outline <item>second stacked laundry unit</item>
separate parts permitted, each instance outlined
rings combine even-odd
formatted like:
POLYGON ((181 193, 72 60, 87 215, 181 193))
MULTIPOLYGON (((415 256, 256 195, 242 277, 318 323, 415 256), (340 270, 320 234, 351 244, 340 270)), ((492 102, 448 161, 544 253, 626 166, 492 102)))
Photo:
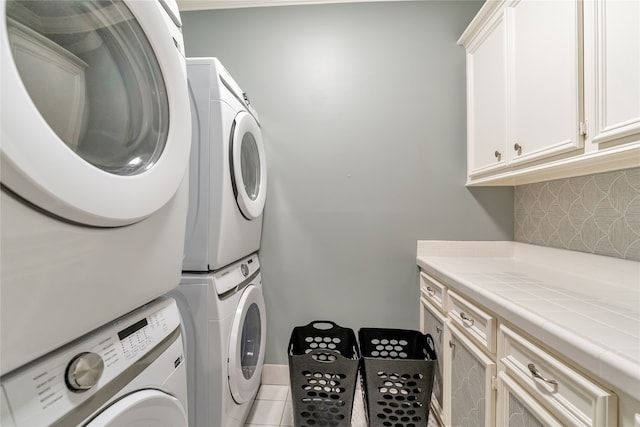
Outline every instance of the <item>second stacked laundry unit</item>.
POLYGON ((187 352, 189 409, 189 425, 217 427, 242 427, 259 389, 264 358, 266 331, 265 307, 257 252, 261 244, 262 217, 266 193, 266 167, 263 143, 258 115, 248 98, 217 58, 187 58, 187 65, 192 117, 192 145, 189 182, 190 192, 182 276, 180 284, 170 295, 176 299, 184 320, 187 352))
POLYGON ((192 114, 192 141, 189 186, 190 190, 183 271, 216 271, 258 250, 260 246, 262 226, 262 215, 266 199, 267 183, 265 155, 258 114, 249 101, 248 97, 216 58, 187 58, 187 68, 192 114))

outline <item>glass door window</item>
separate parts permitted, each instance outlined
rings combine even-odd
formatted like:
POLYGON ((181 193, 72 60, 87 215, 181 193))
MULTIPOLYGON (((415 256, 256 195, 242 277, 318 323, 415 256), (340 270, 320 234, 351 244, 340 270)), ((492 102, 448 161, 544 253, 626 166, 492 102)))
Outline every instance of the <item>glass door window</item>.
POLYGON ((266 198, 266 162, 261 131, 255 119, 248 112, 241 112, 235 117, 232 133, 231 156, 232 182, 237 204, 242 214, 246 219, 251 220, 258 218, 262 214, 266 198))
POLYGON ((169 129, 169 104, 164 80, 153 50, 141 26, 124 3, 118 0, 84 1, 25 1, 11 0, 6 2, 7 32, 16 68, 31 100, 47 123, 67 147, 89 163, 111 174, 127 176, 139 174, 152 167, 160 157, 165 146, 169 129))
POLYGON ((254 397, 259 388, 266 344, 266 325, 264 300, 261 289, 252 283, 245 288, 239 301, 231 329, 228 360, 228 372, 229 386, 233 400, 240 404, 247 402, 254 397))
POLYGON ((241 150, 241 172, 243 179, 245 191, 250 200, 254 201, 257 199, 260 189, 260 168, 261 170, 260 158, 256 141, 251 133, 247 133, 242 137, 241 150))
POLYGON ((261 339, 261 321, 259 307, 255 304, 251 304, 244 321, 241 338, 241 352, 240 356, 241 362, 241 369, 245 379, 251 379, 255 373, 259 362, 261 339))

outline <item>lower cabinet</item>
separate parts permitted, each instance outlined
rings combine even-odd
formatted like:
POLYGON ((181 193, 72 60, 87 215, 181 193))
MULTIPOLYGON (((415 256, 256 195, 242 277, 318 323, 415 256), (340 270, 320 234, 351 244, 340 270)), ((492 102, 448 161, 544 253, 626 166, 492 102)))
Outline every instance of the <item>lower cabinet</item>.
POLYGON ((559 421, 545 409, 504 372, 498 374, 497 392, 498 398, 498 409, 496 426, 513 427, 561 427, 564 425, 559 421))
POLYGON ((421 326, 421 332, 430 334, 434 341, 437 358, 437 366, 434 376, 434 380, 431 404, 431 414, 436 417, 441 424, 444 424, 443 413, 443 356, 444 334, 444 326, 446 319, 426 298, 422 297, 421 302, 420 322, 421 326))
MULTIPOLYGON (((618 399, 615 393, 599 384, 572 364, 570 360, 561 360, 533 338, 511 326, 508 320, 498 317, 466 296, 450 289, 450 285, 421 272, 420 329, 434 338, 438 360, 438 367, 434 380, 431 413, 445 427, 548 427, 561 426, 584 427, 618 427, 618 399), (431 283, 441 283, 442 298, 434 301, 426 286, 431 283)), ((621 409, 627 419, 629 414, 621 409)), ((625 427, 629 424, 621 421, 625 427)))
POLYGON ((495 393, 492 386, 496 373, 496 363, 454 327, 449 326, 446 331, 447 344, 444 350, 445 372, 445 408, 450 425, 462 427, 489 427, 495 425, 495 393))

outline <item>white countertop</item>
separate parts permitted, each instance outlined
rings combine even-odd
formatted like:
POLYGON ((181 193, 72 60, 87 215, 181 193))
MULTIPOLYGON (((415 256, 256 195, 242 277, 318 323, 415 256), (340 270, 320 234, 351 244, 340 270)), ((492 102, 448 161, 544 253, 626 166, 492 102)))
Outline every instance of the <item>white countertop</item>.
POLYGON ((417 263, 420 268, 442 280, 451 288, 467 295, 494 313, 540 340, 558 354, 578 365, 613 388, 623 391, 640 401, 640 263, 615 258, 512 242, 480 242, 418 241, 417 263))

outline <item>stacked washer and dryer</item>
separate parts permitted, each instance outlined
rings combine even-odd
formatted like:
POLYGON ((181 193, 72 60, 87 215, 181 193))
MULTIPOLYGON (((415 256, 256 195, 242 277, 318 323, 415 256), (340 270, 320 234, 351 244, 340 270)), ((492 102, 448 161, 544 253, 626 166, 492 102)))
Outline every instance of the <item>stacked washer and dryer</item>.
POLYGON ((179 312, 174 300, 162 296, 179 283, 188 200, 187 173, 190 145, 190 116, 181 22, 175 0, 144 1, 122 0, 34 2, 17 0, 0 4, 1 124, 0 169, 0 317, 0 403, 0 425, 15 427, 47 425, 116 426, 152 425, 177 427, 187 425, 186 369, 179 312))
POLYGON ((262 217, 266 193, 266 166, 259 117, 248 98, 217 58, 187 58, 187 70, 192 113, 192 145, 189 182, 190 190, 182 279, 179 286, 169 294, 177 301, 183 315, 187 349, 189 416, 191 426, 236 427, 244 424, 259 388, 266 344, 266 319, 259 260, 257 254, 261 241, 262 217))

